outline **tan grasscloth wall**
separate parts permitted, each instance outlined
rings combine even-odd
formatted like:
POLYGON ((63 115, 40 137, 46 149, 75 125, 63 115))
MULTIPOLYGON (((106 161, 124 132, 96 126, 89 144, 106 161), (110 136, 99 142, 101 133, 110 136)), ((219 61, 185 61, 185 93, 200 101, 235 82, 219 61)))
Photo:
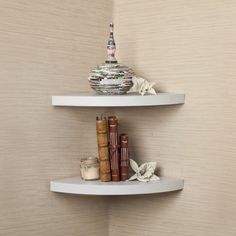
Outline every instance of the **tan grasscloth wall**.
POLYGON ((58 194, 49 192, 49 184, 50 180, 77 175, 79 171, 79 158, 84 155, 96 153, 96 135, 93 121, 98 111, 89 109, 55 108, 51 106, 51 96, 55 95, 76 93, 78 91, 89 90, 87 79, 89 70, 105 58, 105 43, 108 35, 107 28, 111 18, 112 3, 104 0, 95 1, 91 0, 59 0, 13 0, 9 1, 0 1, 0 105, 1 112, 0 119, 0 236, 50 236, 107 235, 108 231, 107 204, 103 197, 89 197, 58 194))
POLYGON ((236 1, 230 0, 215 1, 195 0, 162 1, 156 0, 114 0, 114 17, 117 47, 118 51, 117 56, 121 62, 130 66, 141 76, 156 82, 162 91, 186 93, 186 102, 184 106, 141 109, 118 109, 117 114, 124 123, 122 129, 127 130, 130 135, 132 146, 133 156, 139 160, 156 160, 161 169, 161 174, 185 178, 185 187, 182 192, 149 196, 135 197, 120 197, 114 198, 110 205, 109 214, 110 218, 109 225, 110 235, 116 236, 120 235, 179 236, 232 236, 236 234, 236 109, 236 1))
POLYGON ((0 132, 0 236, 60 236, 97 235, 128 236, 132 235, 165 236, 234 236, 236 232, 236 103, 236 2, 232 0, 212 1, 198 0, 113 0, 60 0, 16 0, 6 1, 0 0, 0 132), (96 155, 97 151, 94 117, 102 112, 117 115, 120 121, 120 130, 129 133, 131 157, 138 161, 157 160, 161 175, 181 177, 185 179, 185 187, 183 191, 176 193, 108 198, 50 193, 49 188, 50 180, 77 175, 79 171, 79 158, 88 155, 96 155), (122 108, 116 109, 56 108, 51 106, 51 95, 73 95, 80 91, 90 91, 87 81, 88 72, 95 65, 104 61, 108 27, 112 14, 115 26, 115 37, 117 45, 117 57, 120 62, 133 68, 137 74, 157 83, 160 91, 186 93, 186 105, 154 108, 122 108))

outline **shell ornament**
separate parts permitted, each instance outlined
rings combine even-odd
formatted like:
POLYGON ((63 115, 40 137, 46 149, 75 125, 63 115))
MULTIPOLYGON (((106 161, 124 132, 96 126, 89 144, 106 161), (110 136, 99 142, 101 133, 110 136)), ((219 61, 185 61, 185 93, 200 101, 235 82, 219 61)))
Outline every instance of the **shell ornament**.
POLYGON ((136 180, 143 182, 155 181, 159 181, 160 179, 156 174, 155 176, 155 171, 157 163, 155 162, 148 162, 144 163, 139 166, 138 165, 134 160, 130 159, 130 166, 135 173, 132 177, 129 178, 129 181, 136 180))
POLYGON ((133 83, 133 85, 129 91, 127 92, 130 93, 138 93, 142 95, 142 96, 146 94, 151 94, 155 95, 157 93, 153 87, 156 84, 153 82, 149 82, 146 80, 142 78, 134 76, 132 79, 133 83))

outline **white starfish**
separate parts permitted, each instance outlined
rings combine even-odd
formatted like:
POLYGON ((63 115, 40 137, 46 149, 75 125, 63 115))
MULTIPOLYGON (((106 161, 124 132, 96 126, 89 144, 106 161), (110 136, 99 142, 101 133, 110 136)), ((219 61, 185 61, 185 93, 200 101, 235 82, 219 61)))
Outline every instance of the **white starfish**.
POLYGON ((155 162, 149 162, 141 164, 139 168, 138 165, 134 160, 130 159, 130 165, 132 169, 135 173, 132 177, 129 178, 130 182, 132 180, 138 179, 136 180, 143 182, 156 181, 160 180, 160 178, 154 174, 156 167, 157 163, 155 162))

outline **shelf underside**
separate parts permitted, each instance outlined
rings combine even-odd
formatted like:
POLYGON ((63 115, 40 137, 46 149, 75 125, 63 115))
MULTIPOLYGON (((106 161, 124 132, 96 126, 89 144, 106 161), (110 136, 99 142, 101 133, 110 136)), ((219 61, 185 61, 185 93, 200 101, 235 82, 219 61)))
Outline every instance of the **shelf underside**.
POLYGON ((130 107, 147 106, 151 106, 170 105, 183 104, 185 100, 185 94, 163 93, 159 93, 156 95, 145 95, 143 96, 135 94, 119 95, 102 95, 83 93, 77 96, 52 96, 52 106, 66 106, 89 107, 130 107))
POLYGON ((94 195, 130 195, 149 194, 166 192, 175 191, 183 189, 184 185, 184 180, 175 178, 166 177, 162 177, 160 181, 155 181, 147 183, 140 182, 136 181, 110 182, 102 182, 98 180, 96 181, 85 181, 80 179, 82 178, 78 177, 67 178, 59 180, 51 181, 50 184, 50 190, 54 192, 67 193, 73 194, 94 195))

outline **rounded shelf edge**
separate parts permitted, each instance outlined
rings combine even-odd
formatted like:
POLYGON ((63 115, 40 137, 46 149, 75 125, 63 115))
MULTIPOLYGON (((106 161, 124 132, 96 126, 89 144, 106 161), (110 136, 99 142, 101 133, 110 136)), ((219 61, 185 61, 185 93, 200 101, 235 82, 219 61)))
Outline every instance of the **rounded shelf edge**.
POLYGON ((84 107, 139 107, 152 106, 171 105, 184 104, 185 100, 185 94, 165 93, 159 93, 156 95, 145 95, 143 96, 135 94, 121 95, 107 95, 85 94, 81 94, 77 96, 52 96, 52 106, 61 106, 84 107))
POLYGON ((82 178, 78 177, 67 178, 59 180, 51 181, 50 184, 50 189, 52 192, 67 193, 71 194, 92 195, 111 195, 109 196, 116 195, 134 195, 149 194, 169 192, 176 191, 183 189, 184 185, 184 180, 182 179, 167 177, 161 177, 161 181, 155 181, 147 183, 140 182, 136 181, 114 182, 110 182, 92 181, 85 181, 80 179, 82 178))

